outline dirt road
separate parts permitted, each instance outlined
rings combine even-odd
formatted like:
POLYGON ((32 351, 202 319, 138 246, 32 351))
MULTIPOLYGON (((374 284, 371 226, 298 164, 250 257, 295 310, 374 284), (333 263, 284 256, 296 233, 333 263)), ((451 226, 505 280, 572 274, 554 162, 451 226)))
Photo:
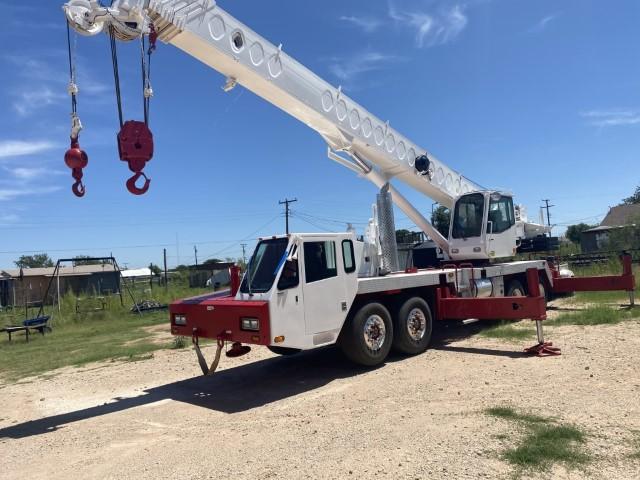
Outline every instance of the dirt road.
MULTIPOLYGON (((629 459, 633 431, 640 431, 640 322, 632 322, 611 326, 554 328, 552 339, 564 349, 561 358, 528 358, 517 353, 522 346, 468 335, 479 327, 448 328, 437 334, 432 350, 414 358, 395 358, 372 372, 352 367, 332 348, 288 358, 275 357, 261 347, 238 359, 223 358, 221 369, 213 378, 201 378, 192 349, 158 352, 152 359, 135 363, 111 363, 64 369, 45 379, 32 379, 0 388, 0 479, 104 478, 125 479, 156 478, 407 478, 510 478, 513 468, 500 458, 500 453, 519 439, 513 424, 485 415, 485 408, 506 405, 578 425, 588 433, 587 449, 595 458, 583 471, 567 471, 562 467, 532 477, 631 479, 640 477, 640 461, 629 459)), ((211 357, 211 346, 204 351, 211 357)))

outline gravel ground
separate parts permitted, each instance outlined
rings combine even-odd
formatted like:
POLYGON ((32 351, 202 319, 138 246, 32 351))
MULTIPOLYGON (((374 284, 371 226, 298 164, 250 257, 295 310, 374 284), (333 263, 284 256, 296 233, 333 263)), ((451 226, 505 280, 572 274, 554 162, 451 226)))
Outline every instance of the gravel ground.
MULTIPOLYGON (((548 333, 564 353, 556 358, 528 358, 519 353, 523 345, 476 337, 477 326, 440 328, 431 350, 412 358, 392 357, 381 369, 363 370, 349 365, 334 348, 325 349, 287 358, 275 357, 262 347, 242 358, 221 360, 221 369, 211 378, 201 378, 193 350, 158 351, 152 359, 133 363, 112 362, 59 370, 54 375, 0 386, 0 478, 56 479, 87 478, 139 479, 144 478, 391 478, 396 479, 453 478, 457 479, 512 478, 514 469, 500 458, 500 452, 517 442, 519 434, 515 424, 483 414, 485 408, 506 405, 581 426, 588 434, 587 447, 595 460, 581 470, 568 471, 559 465, 550 472, 529 472, 526 477, 629 479, 640 478, 640 461, 628 458, 634 431, 640 431, 640 321, 610 326, 548 328, 548 333)), ((210 359, 214 349, 208 346, 204 352, 210 359)))

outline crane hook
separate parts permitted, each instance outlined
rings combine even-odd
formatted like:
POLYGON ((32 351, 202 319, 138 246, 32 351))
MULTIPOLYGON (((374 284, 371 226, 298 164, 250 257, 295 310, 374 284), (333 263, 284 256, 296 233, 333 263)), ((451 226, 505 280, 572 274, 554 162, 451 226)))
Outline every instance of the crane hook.
POLYGON ((72 177, 77 181, 72 187, 73 193, 78 197, 83 197, 85 193, 85 188, 81 180, 83 176, 83 170, 88 164, 88 156, 85 151, 80 148, 79 142, 77 137, 71 137, 71 144, 69 149, 65 153, 64 159, 66 164, 72 171, 72 177))
POLYGON ((135 195, 141 195, 145 194, 148 190, 150 185, 150 180, 143 172, 139 171, 126 182, 126 186, 129 192, 135 195), (136 182, 142 177, 146 180, 142 187, 137 187, 136 182))
POLYGON ((86 191, 84 186, 82 182, 83 173, 81 168, 72 168, 72 175, 76 182, 72 186, 72 192, 78 197, 83 197, 86 191))

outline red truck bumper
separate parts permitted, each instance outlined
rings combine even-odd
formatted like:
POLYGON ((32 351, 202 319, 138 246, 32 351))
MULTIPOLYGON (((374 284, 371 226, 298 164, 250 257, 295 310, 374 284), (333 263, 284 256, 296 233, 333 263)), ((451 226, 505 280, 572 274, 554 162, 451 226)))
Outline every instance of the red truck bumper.
POLYGON ((177 336, 217 339, 248 344, 263 345, 271 345, 270 330, 269 305, 267 301, 237 301, 227 292, 223 292, 175 301, 170 305, 171 333, 177 336), (259 330, 242 330, 242 318, 259 320, 259 330), (185 325, 176 324, 176 318, 184 317, 185 325))

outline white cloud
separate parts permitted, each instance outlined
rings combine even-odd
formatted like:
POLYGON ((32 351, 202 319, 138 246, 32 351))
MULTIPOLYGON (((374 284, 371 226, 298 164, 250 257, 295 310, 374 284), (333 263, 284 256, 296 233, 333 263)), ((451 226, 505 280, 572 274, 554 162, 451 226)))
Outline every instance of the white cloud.
POLYGON ((339 20, 350 23, 360 28, 367 33, 371 33, 375 31, 380 27, 381 27, 383 22, 379 19, 373 17, 361 16, 341 16, 339 20))
POLYGON ((557 13, 546 16, 540 20, 528 30, 531 33, 543 31, 548 25, 550 23, 556 19, 559 15, 560 14, 557 13))
POLYGON ((23 188, 0 188, 0 201, 12 200, 19 197, 39 195, 53 193, 58 191, 63 188, 59 186, 37 187, 39 186, 26 186, 23 188))
MULTIPOLYGON (((68 102, 67 85, 69 81, 68 71, 64 69, 66 52, 56 50, 35 56, 7 54, 0 57, 6 62, 12 65, 12 71, 23 80, 12 89, 13 102, 12 107, 21 117, 27 117, 52 105, 68 102), (48 59, 52 58, 54 63, 48 59)), ((79 87, 81 97, 85 95, 90 98, 91 103, 104 102, 111 98, 112 87, 107 84, 95 79, 86 69, 79 69, 77 83, 79 87)))
POLYGON ((14 223, 20 220, 19 216, 15 214, 0 214, 0 225, 6 226, 14 223))
POLYGON ((55 92, 47 86, 43 86, 38 89, 22 89, 17 95, 18 98, 14 101, 12 105, 15 111, 21 116, 28 116, 38 110, 54 104, 60 103, 66 100, 67 96, 64 94, 55 92))
POLYGON ((468 19, 464 12, 464 7, 460 5, 455 5, 448 7, 442 7, 438 11, 430 12, 412 12, 399 10, 391 0, 388 4, 388 16, 399 26, 405 28, 410 28, 414 33, 416 46, 419 48, 446 44, 456 39, 468 24, 468 19))
POLYGON ((587 119, 590 125, 599 127, 622 126, 636 125, 640 123, 640 110, 626 109, 613 109, 609 110, 593 110, 580 113, 583 118, 587 119))
POLYGON ((60 175, 64 173, 64 172, 53 170, 43 167, 17 167, 15 168, 5 168, 11 175, 20 180, 27 181, 34 180, 42 177, 54 175, 60 175))
POLYGON ((344 58, 333 58, 329 68, 333 75, 343 82, 350 82, 356 79, 360 75, 385 68, 391 63, 395 63, 404 59, 394 55, 389 55, 374 51, 366 51, 344 58))
POLYGON ((11 140, 6 141, 0 141, 0 158, 6 158, 30 155, 38 154, 55 148, 58 146, 50 141, 35 141, 31 142, 11 140))

